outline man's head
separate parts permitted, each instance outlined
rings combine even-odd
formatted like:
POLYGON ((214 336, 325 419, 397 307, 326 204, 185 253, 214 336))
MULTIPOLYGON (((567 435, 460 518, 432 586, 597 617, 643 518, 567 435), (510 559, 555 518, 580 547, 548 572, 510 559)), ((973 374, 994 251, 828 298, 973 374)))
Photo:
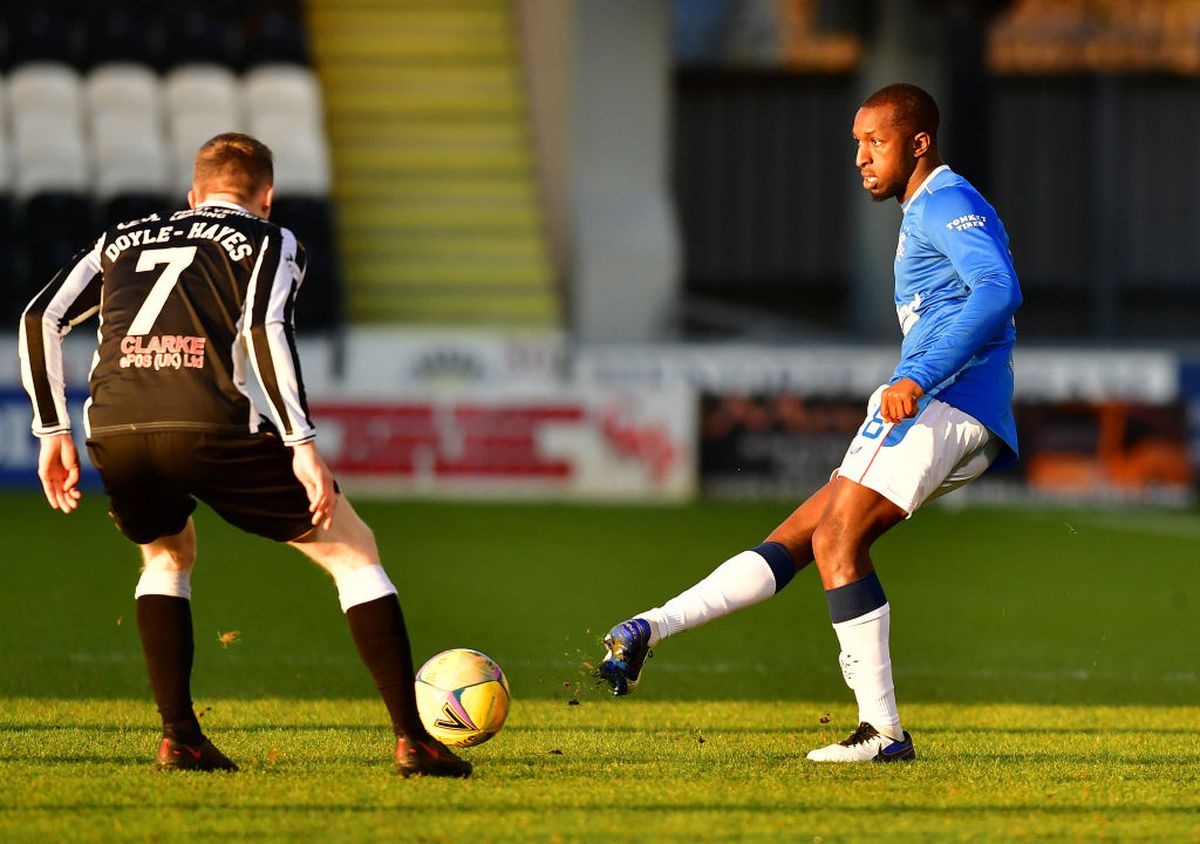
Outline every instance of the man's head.
POLYGON ((938 108, 932 97, 919 87, 904 83, 897 83, 880 89, 866 99, 855 116, 853 135, 857 148, 855 163, 863 177, 863 186, 877 202, 894 197, 903 202, 931 170, 942 162, 937 152, 938 108))
POLYGON ((215 136, 203 144, 196 154, 192 190, 188 193, 189 206, 193 207, 207 200, 217 199, 238 204, 255 214, 265 218, 269 217, 273 196, 273 155, 267 146, 252 136, 233 131, 215 136))

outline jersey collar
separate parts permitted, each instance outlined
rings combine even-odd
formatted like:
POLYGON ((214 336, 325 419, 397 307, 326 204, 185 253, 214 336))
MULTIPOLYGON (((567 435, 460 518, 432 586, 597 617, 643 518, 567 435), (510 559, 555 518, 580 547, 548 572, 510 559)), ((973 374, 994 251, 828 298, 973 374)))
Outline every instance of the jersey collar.
POLYGON ((196 205, 196 208, 213 207, 220 207, 229 209, 239 211, 250 216, 256 216, 242 206, 237 204, 220 200, 207 200, 196 205))
POLYGON ((909 208, 920 194, 924 191, 932 180, 941 172, 949 169, 948 165, 942 164, 935 168, 923 181, 914 192, 907 202, 902 205, 902 212, 906 214, 909 208))

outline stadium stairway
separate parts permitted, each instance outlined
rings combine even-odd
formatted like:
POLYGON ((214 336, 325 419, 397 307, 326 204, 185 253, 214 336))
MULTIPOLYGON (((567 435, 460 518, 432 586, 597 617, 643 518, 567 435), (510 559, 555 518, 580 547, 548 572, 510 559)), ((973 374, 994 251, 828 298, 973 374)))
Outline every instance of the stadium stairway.
POLYGON ((357 322, 557 328, 561 310, 540 203, 515 13, 511 0, 312 0, 307 6, 316 70, 323 84, 334 163, 334 188, 350 318, 357 322))

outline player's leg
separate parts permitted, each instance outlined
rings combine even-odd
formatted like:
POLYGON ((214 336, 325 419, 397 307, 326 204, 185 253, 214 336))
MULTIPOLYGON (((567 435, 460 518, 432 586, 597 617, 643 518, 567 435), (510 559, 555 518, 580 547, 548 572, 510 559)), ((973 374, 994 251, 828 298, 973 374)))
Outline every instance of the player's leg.
POLYGON ((334 578, 342 608, 361 657, 371 674, 388 710, 397 739, 396 762, 398 772, 404 776, 425 774, 455 776, 469 776, 472 766, 430 737, 419 718, 414 687, 414 668, 406 626, 395 588, 382 566, 373 533, 340 492, 331 528, 318 527, 291 544, 327 571, 334 578))
POLYGON ((157 766, 162 769, 237 771, 237 766, 204 736, 194 710, 190 684, 194 655, 194 641, 190 602, 191 594, 190 575, 196 556, 196 538, 193 520, 189 517, 183 530, 140 546, 144 566, 136 590, 137 624, 153 692, 163 723, 163 735, 157 755, 157 766))
POLYGON ((813 537, 813 549, 840 648, 839 659, 847 684, 854 692, 859 710, 859 727, 847 740, 809 753, 814 761, 889 761, 915 758, 911 738, 902 729, 896 704, 890 654, 890 607, 869 555, 872 542, 931 498, 971 481, 986 469, 998 454, 999 444, 975 419, 937 400, 926 400, 916 417, 897 425, 883 425, 876 406, 869 407, 867 420, 851 444, 840 468, 832 501, 813 537))
POLYGON ((776 594, 790 582, 795 573, 812 561, 812 535, 830 499, 831 484, 827 484, 807 499, 758 546, 735 555, 721 564, 705 578, 660 606, 644 611, 613 627, 605 637, 607 652, 597 672, 612 688, 615 695, 625 695, 637 687, 649 650, 668 637, 700 626, 734 611, 760 602, 776 594))
POLYGON ((816 761, 850 761, 913 758, 911 740, 902 729, 895 698, 890 655, 890 608, 868 552, 876 538, 906 518, 908 513, 877 492, 839 476, 829 508, 813 536, 814 553, 840 647, 839 661, 847 684, 855 694, 860 727, 844 742, 811 752, 808 757, 816 761))
POLYGON ((202 740, 200 725, 194 712, 190 691, 190 678, 194 655, 194 640, 190 607, 191 591, 190 577, 196 554, 196 539, 193 521, 189 517, 183 530, 139 546, 143 564, 140 578, 135 591, 138 627, 152 688, 163 721, 164 737, 179 740, 194 746, 202 740))
POLYGON ((245 437, 208 438, 194 452, 196 495, 230 523, 246 531, 292 545, 327 571, 333 577, 354 641, 383 698, 398 737, 397 752, 417 742, 414 753, 405 752, 396 764, 401 775, 467 776, 471 766, 428 737, 417 714, 410 644, 396 591, 381 564, 373 533, 340 492, 330 528, 312 526, 307 493, 292 471, 292 452, 274 435, 266 432, 245 437))
POLYGON ((95 438, 87 442, 89 453, 100 474, 110 501, 110 512, 120 532, 141 549, 142 569, 135 591, 137 623, 151 685, 163 725, 163 735, 158 747, 157 764, 160 769, 236 770, 236 766, 204 737, 193 709, 190 682, 194 653, 190 577, 196 554, 196 538, 191 516, 196 502, 175 484, 179 474, 163 467, 187 450, 187 435, 156 433, 95 438))

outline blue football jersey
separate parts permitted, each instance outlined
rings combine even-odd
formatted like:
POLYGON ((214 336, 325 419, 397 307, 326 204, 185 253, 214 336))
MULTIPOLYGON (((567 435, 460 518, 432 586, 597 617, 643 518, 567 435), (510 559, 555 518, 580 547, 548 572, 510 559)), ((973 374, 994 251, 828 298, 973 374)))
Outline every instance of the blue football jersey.
POLYGON ((895 259, 895 305, 904 336, 901 359, 891 379, 911 378, 930 395, 973 416, 1008 446, 994 465, 1005 465, 1017 459, 1017 438, 1012 409, 1013 381, 1012 353, 1015 340, 1014 314, 1023 300, 1010 254, 1008 236, 993 207, 963 178, 943 165, 937 168, 905 203, 895 259))

